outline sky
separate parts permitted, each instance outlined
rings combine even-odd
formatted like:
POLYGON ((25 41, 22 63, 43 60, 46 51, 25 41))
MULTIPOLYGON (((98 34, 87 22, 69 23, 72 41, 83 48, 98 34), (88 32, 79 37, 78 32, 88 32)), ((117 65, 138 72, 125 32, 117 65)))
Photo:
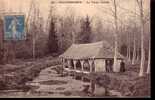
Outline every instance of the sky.
MULTIPOLYGON (((46 20, 49 13, 50 7, 51 5, 55 5, 57 10, 56 11, 57 14, 61 16, 63 16, 70 13, 70 9, 69 11, 65 10, 68 8, 71 8, 72 10, 76 15, 77 16, 84 16, 89 15, 87 16, 95 17, 97 16, 106 20, 112 18, 111 13, 110 14, 109 9, 111 9, 112 5, 111 0, 39 0, 35 0, 39 7, 44 18, 44 20, 46 20), (76 3, 72 4, 68 3, 57 3, 60 1, 84 1, 80 4, 76 3), (93 2, 100 2, 100 3, 97 4, 93 2), (56 3, 52 4, 54 3, 51 4, 51 1, 56 3), (90 2, 89 4, 85 2, 90 2), (103 2, 102 4, 101 1, 103 2)), ((5 12, 11 12, 9 11, 18 12, 24 12, 27 16, 28 10, 29 12, 30 4, 31 0, 0 0, 0 9, 5 9, 5 12)), ((135 0, 116 0, 118 4, 119 5, 124 8, 127 9, 129 9, 129 11, 134 11, 135 9, 135 0)), ((125 19, 129 18, 129 13, 123 13, 126 11, 122 10, 118 10, 120 16, 124 19, 125 19)), ((150 8, 150 0, 144 0, 144 9, 148 11, 150 8)), ((136 9, 138 9, 137 7, 136 9)))

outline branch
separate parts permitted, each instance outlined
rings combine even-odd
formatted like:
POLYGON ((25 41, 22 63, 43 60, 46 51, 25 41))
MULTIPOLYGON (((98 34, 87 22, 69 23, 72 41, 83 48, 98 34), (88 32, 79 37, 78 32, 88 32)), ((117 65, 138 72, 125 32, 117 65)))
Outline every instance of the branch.
POLYGON ((114 17, 114 12, 113 14, 112 10, 110 10, 104 7, 100 8, 102 7, 97 7, 99 10, 109 15, 114 17), (111 13, 109 12, 108 11, 108 10, 112 12, 111 13))
POLYGON ((135 12, 128 9, 124 8, 120 6, 118 6, 119 8, 123 10, 131 13, 135 15, 136 14, 137 16, 141 16, 139 14, 135 12))

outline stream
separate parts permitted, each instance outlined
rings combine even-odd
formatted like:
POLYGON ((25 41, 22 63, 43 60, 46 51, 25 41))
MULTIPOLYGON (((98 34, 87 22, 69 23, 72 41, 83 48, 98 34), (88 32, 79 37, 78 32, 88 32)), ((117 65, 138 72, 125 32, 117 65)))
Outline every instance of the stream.
MULTIPOLYGON (((67 76, 63 77, 56 73, 57 72, 51 69, 53 67, 49 67, 41 71, 38 77, 36 77, 33 81, 25 83, 32 88, 27 92, 23 92, 22 90, 10 90, 0 91, 0 96, 3 97, 38 97, 91 97, 89 96, 93 97, 90 92, 91 92, 92 88, 94 88, 94 93, 96 97, 99 96, 105 97, 104 96, 105 90, 103 87, 99 87, 98 85, 90 83, 93 81, 87 81, 89 80, 83 81, 79 80, 81 79, 76 79, 71 76, 67 76), (87 93, 83 92, 85 86, 88 86, 89 84, 90 88, 88 89, 89 93, 87 93)), ((117 91, 113 90, 109 90, 110 96, 108 97, 122 97, 121 93, 117 91)))

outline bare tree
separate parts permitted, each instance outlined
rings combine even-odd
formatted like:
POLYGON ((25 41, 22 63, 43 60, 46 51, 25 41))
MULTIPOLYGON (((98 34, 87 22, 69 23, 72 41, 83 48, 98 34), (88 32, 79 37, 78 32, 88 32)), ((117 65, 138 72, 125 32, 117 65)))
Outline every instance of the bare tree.
POLYGON ((114 34, 115 40, 115 44, 114 57, 114 66, 113 70, 116 71, 117 69, 116 70, 117 63, 117 59, 118 45, 118 35, 117 37, 118 31, 118 20, 117 9, 117 5, 116 0, 113 0, 114 12, 115 28, 115 33, 114 34))
POLYGON ((131 61, 131 30, 130 32, 131 29, 128 25, 128 29, 127 32, 128 30, 127 35, 127 43, 128 41, 127 45, 128 43, 127 50, 127 56, 129 64, 131 61))
POLYGON ((140 69, 139 76, 143 76, 144 70, 145 56, 144 43, 144 18, 143 5, 143 1, 141 0, 137 0, 137 5, 138 3, 140 13, 140 17, 141 27, 140 26, 141 30, 141 58, 140 69))
POLYGON ((103 7, 105 9, 99 9, 101 10, 105 13, 113 17, 114 21, 114 23, 112 22, 114 26, 114 60, 113 71, 115 72, 119 71, 117 69, 117 62, 118 48, 118 34, 119 30, 118 32, 119 26, 118 25, 118 21, 121 23, 123 23, 121 19, 118 18, 118 4, 116 0, 111 0, 113 9, 107 9, 103 7))
POLYGON ((71 44, 76 42, 75 41, 76 27, 77 26, 76 23, 77 25, 75 14, 76 14, 74 9, 69 7, 67 9, 66 7, 66 12, 68 12, 68 14, 65 19, 65 22, 67 30, 65 31, 67 31, 69 40, 72 40, 67 42, 71 42, 71 44))
POLYGON ((76 37, 79 30, 80 29, 78 23, 79 25, 79 21, 77 17, 75 17, 75 13, 76 14, 74 10, 74 8, 68 7, 65 9, 66 12, 64 16, 62 18, 61 15, 58 19, 57 25, 58 29, 57 28, 58 32, 59 40, 58 38, 59 42, 59 48, 60 52, 64 52, 66 49, 72 45, 72 43, 75 43, 76 41, 76 37))
POLYGON ((40 20, 39 22, 40 18, 40 11, 38 3, 34 0, 32 0, 30 5, 30 9, 28 15, 27 22, 27 24, 29 20, 29 29, 28 31, 27 29, 28 33, 32 34, 32 52, 33 58, 35 61, 36 55, 36 47, 37 33, 38 33, 40 29, 38 28, 40 27, 39 24, 40 20))
MULTIPOLYGON (((103 32, 103 25, 102 25, 102 22, 101 19, 98 18, 95 24, 95 32, 92 32, 93 35, 93 38, 94 40, 93 41, 100 41, 100 40, 103 40, 104 37, 108 34, 104 35, 105 32, 103 32), (104 36, 103 35, 104 35, 104 36)), ((92 30, 92 31, 94 31, 92 30)))
MULTIPOLYGON (((135 36, 136 32, 136 23, 135 21, 134 23, 134 28, 135 26, 134 30, 135 30, 133 33, 133 53, 132 60, 132 64, 135 64, 136 56, 136 34, 135 36)), ((136 1, 135 3, 135 20, 136 22, 136 1)))
POLYGON ((132 60, 132 64, 135 64, 136 54, 136 39, 135 34, 134 32, 133 41, 133 46, 134 44, 133 49, 133 53, 132 60))

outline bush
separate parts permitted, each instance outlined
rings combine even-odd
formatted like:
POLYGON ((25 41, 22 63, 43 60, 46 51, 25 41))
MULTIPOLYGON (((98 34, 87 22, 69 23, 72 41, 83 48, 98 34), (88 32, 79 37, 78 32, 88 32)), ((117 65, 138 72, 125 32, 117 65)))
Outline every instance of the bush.
POLYGON ((5 79, 0 78, 0 90, 2 90, 6 88, 7 87, 5 79))

